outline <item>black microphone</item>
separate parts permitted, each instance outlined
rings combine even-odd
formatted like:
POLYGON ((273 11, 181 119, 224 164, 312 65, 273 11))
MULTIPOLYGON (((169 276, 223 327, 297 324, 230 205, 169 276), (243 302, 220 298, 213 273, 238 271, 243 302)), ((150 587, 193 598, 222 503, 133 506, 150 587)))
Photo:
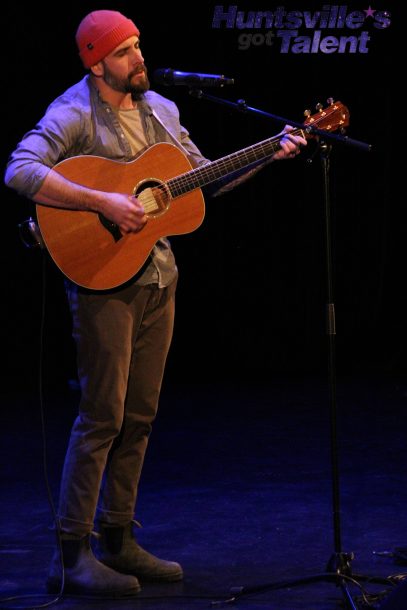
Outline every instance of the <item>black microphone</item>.
POLYGON ((228 78, 223 75, 197 73, 176 71, 169 68, 165 69, 157 69, 154 73, 154 80, 156 83, 168 86, 175 85, 181 85, 191 87, 221 87, 234 84, 234 79, 228 78))

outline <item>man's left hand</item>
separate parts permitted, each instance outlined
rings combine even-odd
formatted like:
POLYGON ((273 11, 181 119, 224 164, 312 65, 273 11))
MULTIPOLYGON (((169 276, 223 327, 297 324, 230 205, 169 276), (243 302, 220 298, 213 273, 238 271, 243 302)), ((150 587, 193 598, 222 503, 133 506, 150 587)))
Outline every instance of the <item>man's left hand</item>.
POLYGON ((307 146, 307 141, 302 137, 293 135, 289 132, 293 131, 293 127, 287 125, 281 133, 283 136, 280 142, 281 149, 273 155, 273 160, 280 160, 285 159, 292 158, 299 154, 302 146, 307 146))

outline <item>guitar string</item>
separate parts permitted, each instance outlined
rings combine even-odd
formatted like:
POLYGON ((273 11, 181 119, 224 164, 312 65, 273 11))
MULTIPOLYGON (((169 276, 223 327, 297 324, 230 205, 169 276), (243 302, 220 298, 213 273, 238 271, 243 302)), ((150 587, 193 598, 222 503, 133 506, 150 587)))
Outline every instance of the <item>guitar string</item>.
MULTIPOLYGON (((247 166, 256 161, 266 157, 270 154, 269 148, 275 151, 281 140, 280 135, 273 138, 268 139, 215 161, 207 165, 190 171, 177 177, 171 179, 166 183, 170 189, 171 194, 176 197, 188 191, 211 182, 225 175, 225 170, 233 171, 247 166), (236 162, 245 156, 248 158, 239 165, 236 162), (262 153, 256 157, 256 153, 262 153), (218 170, 219 176, 215 175, 218 170), (232 170, 228 170, 231 166, 232 170)), ((318 118, 311 117, 308 123, 301 128, 297 128, 290 132, 293 136, 300 134, 304 137, 304 130, 311 125, 314 129, 323 121, 327 120, 341 109, 341 104, 337 103, 329 109, 324 110, 318 118)))

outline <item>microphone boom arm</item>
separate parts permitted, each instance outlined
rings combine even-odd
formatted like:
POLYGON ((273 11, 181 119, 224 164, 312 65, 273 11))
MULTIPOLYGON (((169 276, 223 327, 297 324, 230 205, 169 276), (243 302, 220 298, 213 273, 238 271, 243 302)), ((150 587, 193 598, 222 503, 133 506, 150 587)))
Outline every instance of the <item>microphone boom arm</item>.
POLYGON ((191 88, 188 94, 198 99, 205 99, 221 105, 225 105, 239 112, 246 113, 256 114, 275 121, 283 125, 289 125, 300 128, 304 130, 311 135, 320 136, 326 140, 329 139, 338 143, 357 148, 366 152, 371 152, 372 148, 370 144, 350 138, 346 136, 329 132, 295 121, 255 108, 248 106, 245 101, 241 99, 236 102, 234 102, 205 93, 201 89, 191 88))

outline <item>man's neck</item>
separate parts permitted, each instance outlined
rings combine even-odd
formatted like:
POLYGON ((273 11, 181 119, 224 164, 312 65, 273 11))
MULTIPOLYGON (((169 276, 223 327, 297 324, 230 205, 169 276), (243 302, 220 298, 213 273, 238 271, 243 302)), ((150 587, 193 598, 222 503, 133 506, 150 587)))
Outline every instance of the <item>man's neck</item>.
POLYGON ((116 108, 123 109, 130 109, 134 108, 136 104, 132 98, 131 93, 125 93, 119 92, 111 88, 102 78, 98 78, 91 75, 91 78, 93 83, 99 91, 101 98, 110 105, 116 108))

